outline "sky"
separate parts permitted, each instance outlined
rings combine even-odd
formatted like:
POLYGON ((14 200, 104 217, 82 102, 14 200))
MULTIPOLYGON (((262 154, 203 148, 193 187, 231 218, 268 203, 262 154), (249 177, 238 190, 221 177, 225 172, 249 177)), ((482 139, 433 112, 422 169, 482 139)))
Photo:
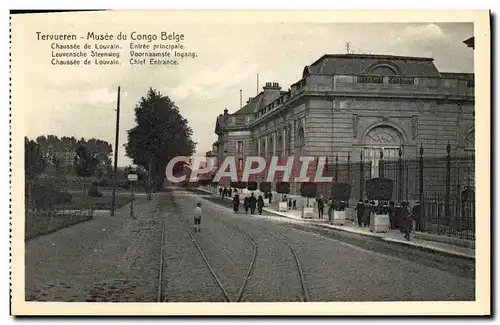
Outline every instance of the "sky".
MULTIPOLYGON (((250 97, 256 95, 256 77, 258 73, 261 88, 265 82, 278 82, 285 90, 301 78, 303 68, 325 54, 344 54, 346 41, 357 54, 383 54, 434 58, 436 67, 442 72, 473 72, 473 51, 462 42, 473 35, 473 23, 426 23, 418 24, 396 23, 325 23, 265 21, 257 22, 217 19, 206 20, 174 19, 160 15, 109 15, 102 13, 89 20, 87 16, 77 16, 65 14, 27 16, 12 23, 22 25, 21 30, 13 28, 13 53, 19 53, 13 59, 19 80, 13 80, 13 85, 22 85, 23 93, 30 94, 23 97, 24 127, 26 137, 35 138, 40 135, 74 136, 78 138, 99 138, 114 145, 116 116, 117 87, 122 86, 118 166, 124 166, 132 163, 125 155, 123 145, 127 140, 126 131, 134 126, 134 107, 151 87, 170 97, 180 109, 194 131, 193 140, 198 143, 196 155, 203 155, 217 138, 214 132, 216 117, 226 108, 232 113, 239 109, 241 88, 244 102, 250 97), (51 54, 50 41, 37 41, 36 30, 47 34, 64 32, 86 35, 87 31, 115 33, 122 32, 159 33, 163 31, 184 33, 186 50, 197 52, 198 58, 181 61, 179 66, 132 66, 128 64, 128 50, 121 50, 122 65, 111 67, 61 67, 50 65, 51 54)), ((127 49, 130 41, 117 42, 127 49)))

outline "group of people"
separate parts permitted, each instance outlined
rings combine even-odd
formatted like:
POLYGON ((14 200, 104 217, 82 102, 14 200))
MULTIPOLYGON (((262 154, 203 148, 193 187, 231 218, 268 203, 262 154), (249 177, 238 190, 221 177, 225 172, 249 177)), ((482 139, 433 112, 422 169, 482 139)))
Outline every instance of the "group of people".
MULTIPOLYGON (((219 194, 221 198, 227 197, 231 196, 232 191, 231 188, 229 188, 223 187, 225 188, 219 187, 219 194)), ((238 190, 234 189, 235 192, 238 190)))
MULTIPOLYGON (((263 195, 259 195, 257 199, 253 193, 252 192, 250 196, 246 196, 243 201, 243 207, 245 211, 245 214, 248 214, 249 209, 251 214, 254 214, 256 209, 257 209, 258 213, 262 214, 264 204, 264 200, 262 196, 263 195)), ((239 210, 239 208, 241 201, 238 193, 235 189, 235 193, 233 197, 233 209, 236 214, 239 210)))
POLYGON ((372 213, 385 214, 389 215, 391 229, 398 229, 405 234, 405 239, 410 240, 410 234, 413 229, 413 221, 415 221, 416 227, 416 231, 422 230, 420 208, 419 201, 411 209, 409 202, 404 201, 396 205, 394 201, 386 202, 379 202, 378 206, 372 201, 365 200, 364 202, 360 200, 356 207, 358 226, 363 227, 370 226, 370 217, 372 213))

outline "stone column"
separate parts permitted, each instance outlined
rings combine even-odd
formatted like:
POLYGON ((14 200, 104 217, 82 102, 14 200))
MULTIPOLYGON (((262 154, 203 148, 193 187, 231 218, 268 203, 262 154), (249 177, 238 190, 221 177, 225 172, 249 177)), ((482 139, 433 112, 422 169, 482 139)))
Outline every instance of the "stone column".
POLYGON ((276 142, 277 138, 276 135, 276 131, 273 131, 272 136, 273 140, 273 144, 272 153, 273 156, 276 155, 276 142))
POLYGON ((285 157, 286 157, 286 153, 287 145, 286 146, 287 140, 287 131, 285 126, 282 131, 282 156, 285 157))
POLYGON ((261 152, 261 141, 259 137, 257 139, 257 156, 259 156, 260 158, 261 152))
POLYGON ((264 157, 266 157, 268 152, 268 137, 266 134, 264 137, 264 157))

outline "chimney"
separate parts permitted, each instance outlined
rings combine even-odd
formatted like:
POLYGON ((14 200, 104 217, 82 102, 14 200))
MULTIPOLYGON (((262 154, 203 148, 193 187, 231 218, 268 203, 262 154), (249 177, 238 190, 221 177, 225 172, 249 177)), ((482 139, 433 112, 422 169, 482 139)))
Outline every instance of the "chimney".
POLYGON ((253 100, 255 98, 253 97, 249 97, 247 101, 246 102, 247 104, 253 100))
POLYGON ((263 88, 264 90, 268 89, 277 90, 281 90, 281 88, 279 84, 280 83, 274 82, 266 82, 264 87, 263 88))
POLYGON ((224 109, 224 115, 228 115, 228 109, 224 109))

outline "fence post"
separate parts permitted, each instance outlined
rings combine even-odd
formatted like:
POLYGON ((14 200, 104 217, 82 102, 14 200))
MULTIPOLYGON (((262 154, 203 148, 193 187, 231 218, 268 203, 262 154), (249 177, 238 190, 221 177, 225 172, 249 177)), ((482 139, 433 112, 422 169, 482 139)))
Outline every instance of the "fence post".
POLYGON ((359 199, 362 200, 363 200, 363 189, 364 171, 363 157, 363 153, 361 150, 360 157, 360 173, 359 186, 360 184, 359 193, 359 199))
POLYGON ((404 180, 403 175, 403 170, 402 151, 400 147, 398 154, 399 155, 398 166, 398 178, 399 182, 398 191, 398 196, 397 200, 400 202, 401 202, 403 195, 403 184, 404 180))
POLYGON ((384 178, 385 176, 385 166, 383 153, 383 149, 380 149, 380 153, 379 170, 379 178, 384 178))
POLYGON ((423 154, 424 152, 423 145, 422 143, 419 151, 420 155, 419 160, 419 191, 420 211, 420 215, 422 220, 425 220, 424 213, 425 215, 424 200, 424 195, 423 191, 424 181, 424 173, 423 154))
POLYGON ((350 162, 351 158, 350 156, 350 152, 348 152, 347 163, 347 171, 348 181, 350 185, 351 183, 351 169, 350 162))
POLYGON ((339 172, 338 165, 338 154, 336 154, 335 169, 335 182, 338 183, 338 176, 339 172))
POLYGON ((451 171, 451 155, 450 157, 451 147, 449 143, 448 142, 446 149, 447 153, 446 160, 446 165, 445 194, 445 217, 446 225, 448 225, 449 227, 450 217, 450 193, 451 171))

